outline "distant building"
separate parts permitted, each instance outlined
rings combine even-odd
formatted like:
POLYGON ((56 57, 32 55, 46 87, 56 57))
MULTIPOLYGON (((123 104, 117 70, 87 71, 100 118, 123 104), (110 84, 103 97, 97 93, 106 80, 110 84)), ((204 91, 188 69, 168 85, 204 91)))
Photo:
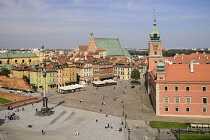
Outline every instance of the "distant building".
POLYGON ((127 50, 123 50, 121 46, 120 42, 118 38, 95 38, 93 35, 93 33, 90 33, 89 44, 90 45, 78 45, 74 50, 75 53, 84 53, 86 54, 90 52, 99 52, 99 54, 100 58, 107 57, 124 57, 131 58, 131 57, 127 50))

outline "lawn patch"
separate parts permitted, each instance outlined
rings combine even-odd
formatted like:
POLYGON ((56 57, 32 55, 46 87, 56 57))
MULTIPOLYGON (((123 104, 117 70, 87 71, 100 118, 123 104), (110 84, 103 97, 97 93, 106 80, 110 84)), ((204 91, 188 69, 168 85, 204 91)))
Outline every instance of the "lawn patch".
POLYGON ((6 103, 13 102, 4 98, 1 98, 0 96, 0 103, 1 105, 6 103))
POLYGON ((154 121, 150 121, 149 125, 153 128, 186 128, 191 126, 185 123, 171 122, 166 122, 154 121))
POLYGON ((180 134, 180 140, 209 140, 210 139, 210 135, 196 134, 180 134))

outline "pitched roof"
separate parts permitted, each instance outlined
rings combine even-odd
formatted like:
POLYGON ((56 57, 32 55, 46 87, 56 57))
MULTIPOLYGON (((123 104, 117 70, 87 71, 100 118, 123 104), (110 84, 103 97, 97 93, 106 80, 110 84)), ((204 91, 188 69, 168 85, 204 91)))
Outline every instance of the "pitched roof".
POLYGON ((123 50, 124 55, 125 57, 130 59, 131 57, 131 56, 127 50, 123 50))
POLYGON ((93 52, 89 52, 86 56, 93 56, 94 53, 93 52))
POLYGON ((0 53, 0 59, 14 58, 26 58, 35 57, 39 57, 34 53, 0 53))
POLYGON ((97 51, 106 51, 104 48, 100 47, 95 50, 97 51))
POLYGON ((201 64, 203 64, 210 63, 210 54, 209 54, 193 53, 189 55, 182 54, 178 54, 173 57, 164 57, 164 60, 167 61, 167 60, 172 62, 173 63, 179 63, 186 64, 190 62, 191 60, 195 60, 199 62, 201 64))
POLYGON ((80 54, 79 52, 74 58, 80 58, 84 57, 84 53, 80 54))
POLYGON ((193 66, 194 72, 190 72, 190 68, 189 64, 174 64, 170 65, 166 65, 165 70, 166 68, 166 81, 171 81, 176 82, 174 81, 187 82, 206 82, 206 81, 210 82, 210 76, 209 72, 210 66, 209 64, 193 64, 193 66))
POLYGON ((101 38, 95 38, 94 40, 97 48, 100 48, 101 47, 105 49, 106 51, 107 56, 124 56, 124 54, 120 44, 119 39, 115 39, 101 38))
POLYGON ((88 46, 79 46, 78 44, 79 51, 87 51, 88 50, 88 46))

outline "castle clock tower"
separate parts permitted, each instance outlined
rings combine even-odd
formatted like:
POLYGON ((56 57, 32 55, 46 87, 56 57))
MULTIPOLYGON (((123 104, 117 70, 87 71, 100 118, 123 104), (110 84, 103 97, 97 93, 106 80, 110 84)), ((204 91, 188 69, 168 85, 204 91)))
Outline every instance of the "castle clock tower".
POLYGON ((150 71, 156 66, 160 59, 161 57, 162 59, 162 41, 160 39, 160 34, 157 29, 156 27, 156 23, 155 8, 154 11, 154 21, 153 25, 154 25, 153 29, 150 35, 150 40, 148 44, 148 71, 150 71))

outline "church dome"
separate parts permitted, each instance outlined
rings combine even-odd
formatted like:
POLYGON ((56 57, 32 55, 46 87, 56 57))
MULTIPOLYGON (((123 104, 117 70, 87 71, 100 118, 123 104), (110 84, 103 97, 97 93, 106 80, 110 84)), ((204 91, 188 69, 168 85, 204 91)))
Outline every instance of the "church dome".
POLYGON ((160 67, 165 67, 165 64, 163 62, 159 62, 157 65, 158 69, 159 67, 162 68, 160 67))

